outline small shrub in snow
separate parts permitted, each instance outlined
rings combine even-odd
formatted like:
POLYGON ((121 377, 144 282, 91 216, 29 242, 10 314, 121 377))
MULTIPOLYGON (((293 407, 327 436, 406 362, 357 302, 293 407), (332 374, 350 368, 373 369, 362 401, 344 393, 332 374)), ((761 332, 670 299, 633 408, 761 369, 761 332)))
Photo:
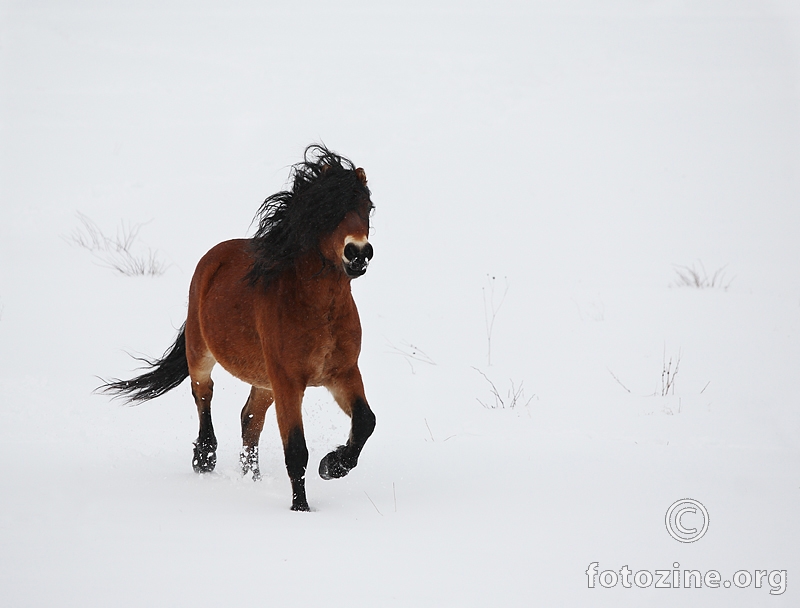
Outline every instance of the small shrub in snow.
POLYGON ((674 368, 672 367, 673 361, 671 356, 667 362, 666 355, 666 351, 664 350, 662 365, 661 386, 661 396, 668 396, 670 393, 674 395, 675 385, 675 380, 678 373, 680 361, 680 349, 676 358, 674 368))
POLYGON ((130 225, 122 222, 113 237, 107 236, 97 224, 85 215, 78 212, 77 216, 83 226, 74 230, 68 238, 69 242, 89 251, 104 266, 112 269, 126 276, 161 276, 166 270, 166 265, 158 258, 158 252, 148 248, 147 253, 135 253, 133 250, 138 238, 138 234, 143 224, 130 225))
POLYGON ((473 367, 490 385, 490 392, 492 396, 492 400, 487 402, 477 398, 476 399, 485 409, 513 409, 519 405, 527 406, 535 395, 525 400, 525 395, 523 387, 524 381, 517 386, 512 379, 509 380, 510 386, 506 393, 506 398, 504 399, 494 383, 484 372, 477 368, 473 367))

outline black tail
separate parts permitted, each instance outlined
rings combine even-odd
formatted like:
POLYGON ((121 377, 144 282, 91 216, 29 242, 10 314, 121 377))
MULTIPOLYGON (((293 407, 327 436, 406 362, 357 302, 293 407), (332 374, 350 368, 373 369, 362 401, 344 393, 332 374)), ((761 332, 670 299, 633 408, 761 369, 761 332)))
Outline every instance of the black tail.
POLYGON ((122 398, 131 403, 148 401, 161 395, 178 386, 189 374, 186 352, 185 327, 184 323, 174 344, 166 351, 161 359, 152 360, 144 358, 136 358, 144 362, 150 371, 130 380, 123 380, 113 379, 97 389, 103 393, 109 394, 122 398))

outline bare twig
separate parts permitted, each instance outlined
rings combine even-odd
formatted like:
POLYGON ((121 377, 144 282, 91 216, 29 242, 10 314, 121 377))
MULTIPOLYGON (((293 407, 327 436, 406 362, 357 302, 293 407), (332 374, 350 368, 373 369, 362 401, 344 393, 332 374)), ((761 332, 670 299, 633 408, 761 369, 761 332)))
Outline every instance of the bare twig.
POLYGON ((612 376, 621 387, 629 393, 631 393, 630 389, 628 389, 612 371, 607 366, 607 369, 612 376))
POLYGON ((495 384, 490 380, 486 374, 476 367, 471 367, 476 371, 490 384, 491 388, 491 392, 494 397, 495 401, 495 405, 493 407, 488 405, 479 399, 475 398, 484 408, 491 409, 504 408, 505 404, 495 384))
POLYGON ((661 396, 667 396, 671 391, 674 396, 675 380, 678 373, 680 361, 680 349, 677 356, 674 369, 672 369, 672 360, 671 356, 668 362, 666 359, 666 348, 664 347, 661 382, 661 396))
POLYGON ((375 509, 378 513, 379 515, 383 516, 383 515, 378 508, 374 502, 364 490, 365 495, 372 504, 375 509))
POLYGON ((424 418, 425 423, 430 435, 432 442, 435 442, 435 440, 432 432, 426 418, 424 418))
POLYGON ((487 275, 489 282, 489 294, 487 302, 487 287, 482 288, 483 296, 485 325, 487 340, 487 365, 491 367, 491 350, 493 329, 497 314, 502 306, 506 297, 509 288, 507 278, 505 278, 505 288, 502 296, 498 304, 495 304, 495 283, 496 277, 487 275))
MULTIPOLYGON (((519 404, 524 397, 524 392, 523 387, 524 381, 520 382, 519 387, 515 387, 513 380, 509 379, 510 384, 510 388, 508 392, 508 397, 510 401, 509 407, 513 409, 519 404)), ((522 405, 527 406, 533 398, 533 396, 527 399, 527 401, 522 405)))
POLYGON ((412 361, 420 362, 430 365, 437 365, 421 348, 409 343, 404 343, 402 348, 397 347, 387 339, 387 343, 392 348, 392 353, 403 357, 409 365, 413 374, 415 374, 415 369, 412 361))

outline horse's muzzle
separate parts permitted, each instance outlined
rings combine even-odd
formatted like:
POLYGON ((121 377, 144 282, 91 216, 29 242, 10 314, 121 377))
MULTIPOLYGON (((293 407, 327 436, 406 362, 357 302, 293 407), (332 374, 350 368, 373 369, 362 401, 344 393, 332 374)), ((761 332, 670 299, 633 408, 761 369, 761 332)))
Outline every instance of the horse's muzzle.
POLYGON ((370 261, 374 254, 373 248, 371 244, 367 242, 361 245, 354 242, 350 242, 345 245, 343 256, 343 263, 346 274, 351 278, 356 278, 362 276, 366 271, 370 261))

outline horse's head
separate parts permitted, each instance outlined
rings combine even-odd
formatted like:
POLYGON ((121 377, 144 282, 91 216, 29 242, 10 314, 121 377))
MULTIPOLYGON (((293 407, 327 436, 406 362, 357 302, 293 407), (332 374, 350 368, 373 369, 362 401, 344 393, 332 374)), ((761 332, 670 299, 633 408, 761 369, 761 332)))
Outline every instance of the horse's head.
MULTIPOLYGON (((349 211, 322 247, 325 257, 336 263, 340 261, 342 270, 350 279, 364 275, 373 256, 373 246, 368 242, 369 226, 369 217, 372 204, 368 195, 362 195, 356 209, 349 211)), ((355 173, 361 183, 366 186, 367 180, 363 169, 357 168, 355 173)))
POLYGON ((276 277, 296 264, 304 257, 314 265, 322 258, 323 269, 332 268, 352 279, 364 274, 374 251, 368 241, 370 213, 373 207, 364 169, 356 168, 352 162, 320 145, 313 145, 306 149, 305 160, 293 167, 293 184, 291 190, 279 192, 267 198, 257 214, 258 227, 252 241, 254 262, 248 276, 252 284, 261 282, 265 287, 276 277))

